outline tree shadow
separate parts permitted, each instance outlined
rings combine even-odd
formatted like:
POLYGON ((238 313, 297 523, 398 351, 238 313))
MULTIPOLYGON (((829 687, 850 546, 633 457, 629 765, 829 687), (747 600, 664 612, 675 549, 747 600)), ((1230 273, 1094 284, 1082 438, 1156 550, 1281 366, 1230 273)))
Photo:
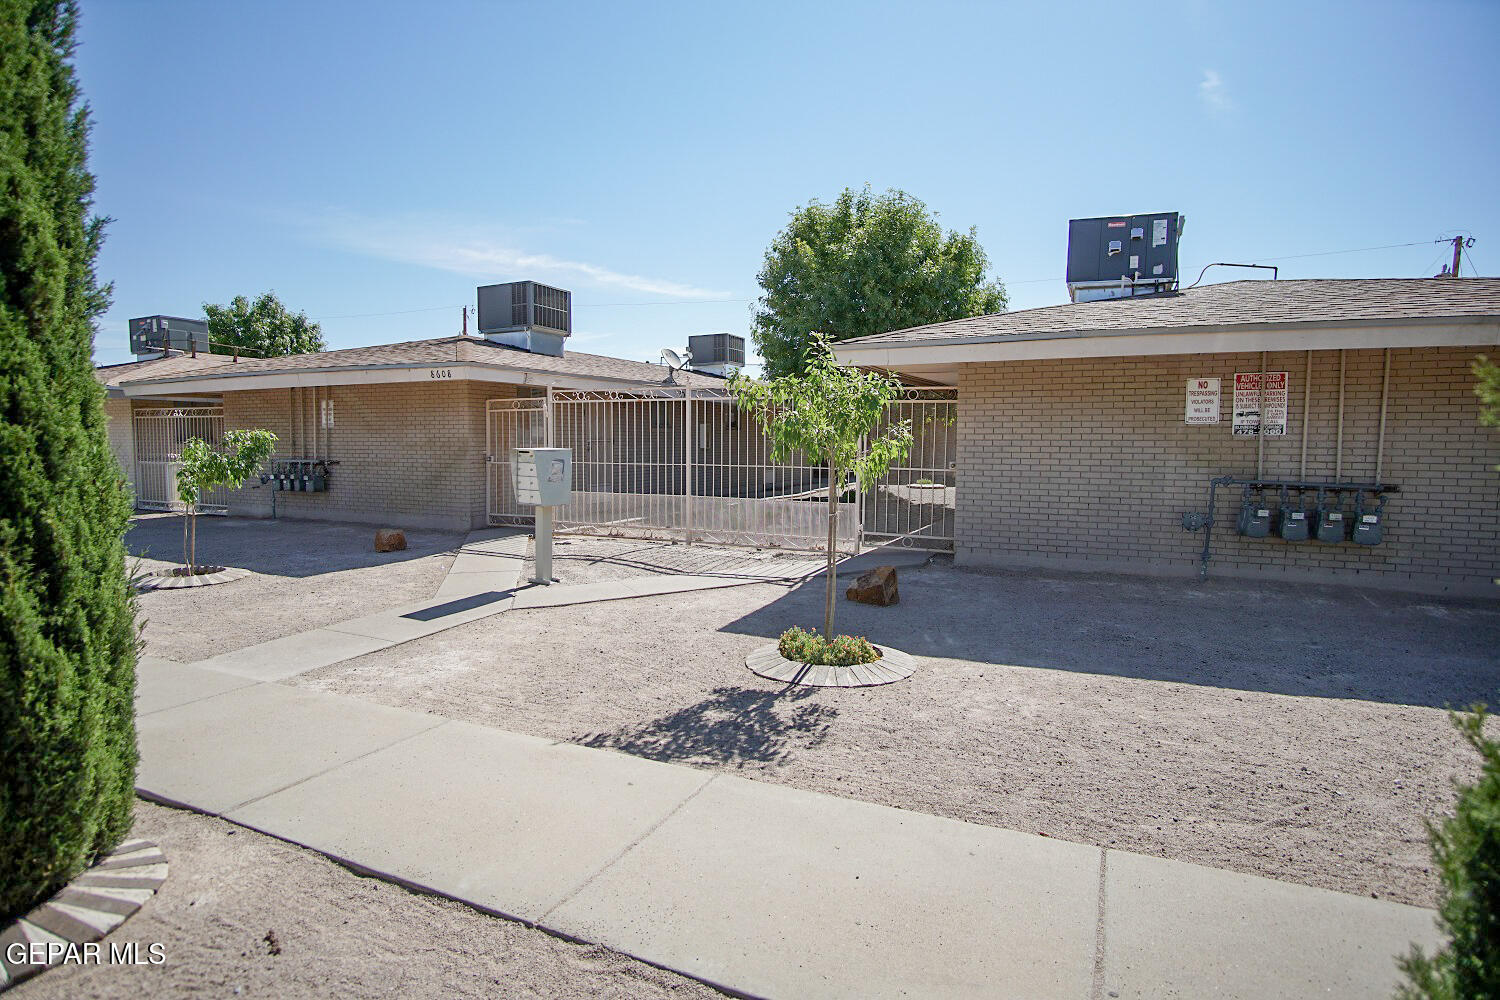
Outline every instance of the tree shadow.
POLYGON ((696 704, 642 724, 624 726, 612 732, 592 734, 574 741, 584 746, 616 750, 636 756, 667 762, 698 762, 735 765, 775 763, 787 760, 794 749, 810 749, 822 743, 839 713, 835 707, 806 701, 817 693, 816 689, 789 687, 773 691, 721 686, 696 704))

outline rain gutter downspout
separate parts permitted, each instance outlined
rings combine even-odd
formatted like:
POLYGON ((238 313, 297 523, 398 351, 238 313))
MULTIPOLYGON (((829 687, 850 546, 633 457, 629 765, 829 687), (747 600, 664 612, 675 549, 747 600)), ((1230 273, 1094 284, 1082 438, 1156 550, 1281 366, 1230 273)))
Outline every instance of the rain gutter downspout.
POLYGON ((1388 346, 1384 353, 1384 368, 1377 445, 1377 451, 1374 482, 1378 484, 1382 481, 1383 461, 1383 446, 1387 423, 1387 412, 1391 366, 1391 350, 1388 346))
POLYGON ((1307 450, 1309 421, 1310 393, 1312 374, 1312 350, 1307 350, 1306 355, 1306 369, 1304 379, 1304 397, 1302 407, 1301 450, 1299 468, 1299 479, 1306 479, 1307 450))

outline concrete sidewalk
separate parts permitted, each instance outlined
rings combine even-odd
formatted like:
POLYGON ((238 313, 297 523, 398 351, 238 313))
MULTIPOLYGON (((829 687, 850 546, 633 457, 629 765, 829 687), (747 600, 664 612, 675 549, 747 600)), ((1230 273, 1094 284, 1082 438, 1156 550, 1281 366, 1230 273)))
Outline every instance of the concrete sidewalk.
POLYGON ((527 736, 146 657, 139 669, 140 791, 149 797, 206 811, 327 854, 355 867, 565 935, 603 945, 742 995, 773 997, 1361 997, 1389 995, 1397 977, 1392 956, 1438 939, 1428 910, 940 818, 527 736))
POLYGON ((521 582, 529 535, 510 529, 491 529, 470 533, 434 597, 213 656, 194 665, 259 681, 275 681, 425 637, 507 611, 565 606, 801 579, 819 573, 825 565, 821 558, 796 559, 761 572, 745 571, 730 575, 648 575, 595 583, 538 585, 521 582))

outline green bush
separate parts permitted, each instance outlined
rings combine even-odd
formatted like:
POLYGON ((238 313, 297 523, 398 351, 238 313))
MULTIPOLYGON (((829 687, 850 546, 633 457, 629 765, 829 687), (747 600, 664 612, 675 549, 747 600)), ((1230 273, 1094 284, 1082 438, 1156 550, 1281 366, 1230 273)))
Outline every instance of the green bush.
POLYGON ((1410 954, 1398 962, 1410 981, 1397 992, 1401 1000, 1497 1000, 1500 996, 1500 745, 1484 736, 1485 707, 1478 706, 1468 715, 1452 713, 1452 720, 1467 742, 1482 758, 1482 773, 1475 784, 1455 783, 1458 796, 1454 815, 1439 825, 1428 822, 1432 853, 1441 878, 1441 902, 1438 922, 1449 943, 1430 957, 1415 945, 1410 954))
POLYGON ((0 0, 0 237, 0 923, 35 904, 120 841, 131 827, 136 756, 134 721, 135 620, 122 539, 130 514, 130 498, 107 441, 102 394, 92 372, 93 321, 107 306, 108 290, 100 288, 93 273, 104 221, 90 217, 93 180, 86 167, 89 121, 71 68, 76 13, 73 3, 0 0))
POLYGON ((807 631, 797 627, 792 627, 782 634, 778 643, 778 651, 785 659, 812 665, 846 666, 873 662, 881 658, 879 651, 863 637, 837 636, 830 643, 816 631, 807 631))

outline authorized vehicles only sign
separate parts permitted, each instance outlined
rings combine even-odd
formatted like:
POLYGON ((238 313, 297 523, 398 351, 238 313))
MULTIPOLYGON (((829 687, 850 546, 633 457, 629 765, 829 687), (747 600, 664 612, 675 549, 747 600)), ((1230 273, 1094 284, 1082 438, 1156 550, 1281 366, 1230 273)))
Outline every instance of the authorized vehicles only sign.
POLYGON ((1288 372, 1236 372, 1234 377, 1232 437, 1255 436, 1264 419, 1263 436, 1282 436, 1286 435, 1288 406, 1288 372), (1263 394, 1261 383, 1263 373, 1265 381, 1263 394), (1261 411, 1262 400, 1265 408, 1264 416, 1261 411))

